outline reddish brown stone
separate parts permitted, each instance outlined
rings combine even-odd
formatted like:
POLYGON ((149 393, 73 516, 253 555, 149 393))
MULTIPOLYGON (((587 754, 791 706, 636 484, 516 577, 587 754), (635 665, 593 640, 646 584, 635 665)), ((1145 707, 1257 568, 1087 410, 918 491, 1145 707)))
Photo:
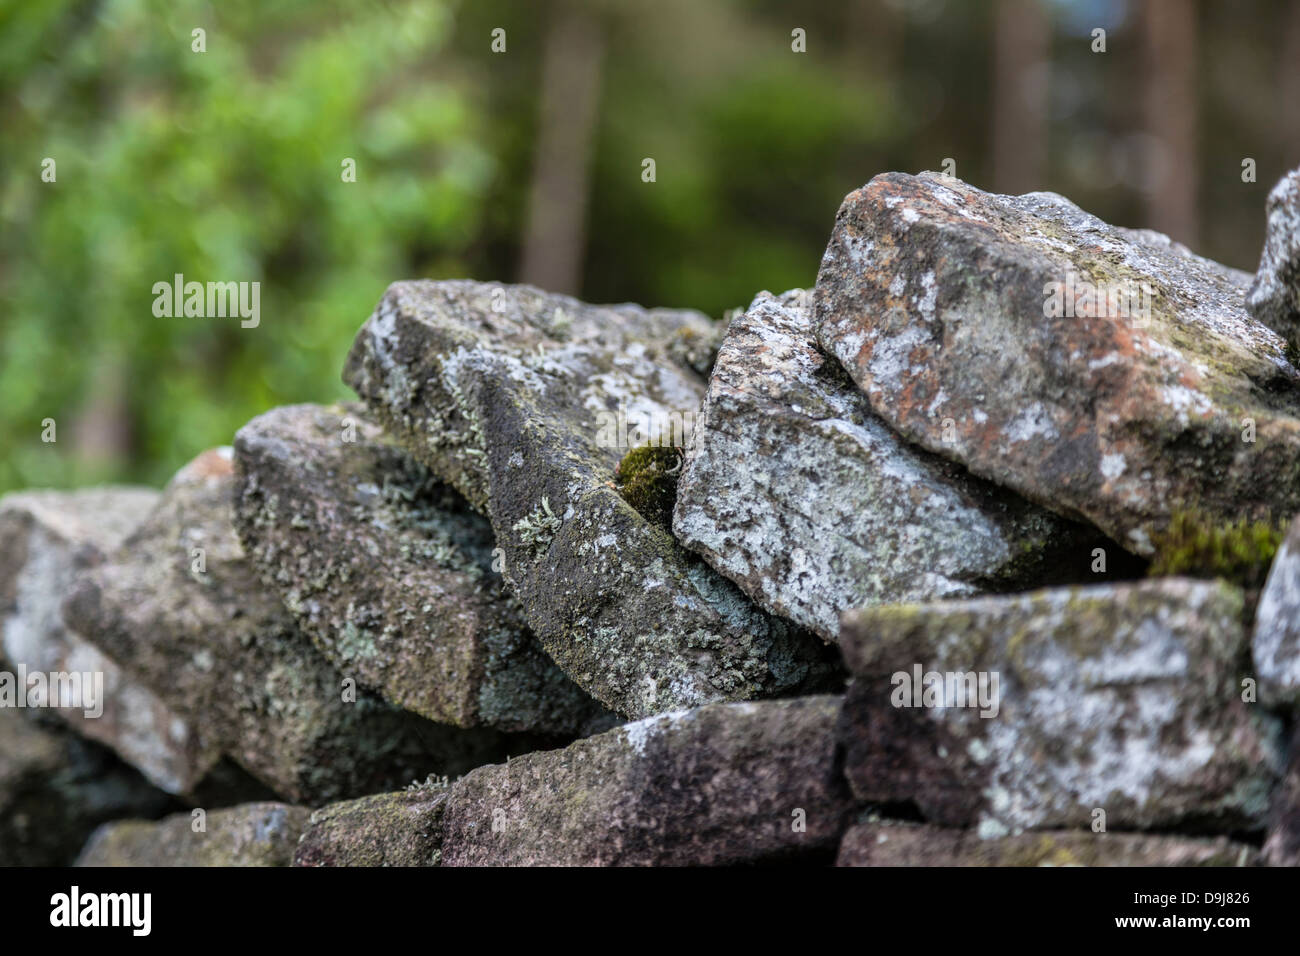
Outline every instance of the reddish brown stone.
POLYGON ((1084 517, 1137 554, 1153 552, 1152 536, 1180 509, 1199 507, 1214 517, 1283 520, 1300 510, 1300 375, 1287 359, 1282 338, 1244 311, 1249 276, 1192 254, 1160 234, 1112 227, 1052 193, 992 196, 950 177, 889 173, 850 194, 840 209, 814 292, 820 344, 839 359, 871 401, 872 408, 904 437, 1066 516, 1084 517))

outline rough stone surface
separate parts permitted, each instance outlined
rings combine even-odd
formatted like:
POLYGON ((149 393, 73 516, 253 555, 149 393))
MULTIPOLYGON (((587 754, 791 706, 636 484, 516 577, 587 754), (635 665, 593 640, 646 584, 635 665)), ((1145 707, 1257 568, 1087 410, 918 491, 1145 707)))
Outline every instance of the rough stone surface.
POLYGON ((543 752, 475 771, 453 784, 443 816, 443 865, 712 865, 832 855, 852 809, 848 793, 834 766, 834 725, 841 699, 831 695, 775 701, 716 704, 690 711, 657 715, 578 742, 561 751, 543 752))
POLYGON ((1300 168, 1287 174, 1275 185, 1268 198, 1266 210, 1267 218, 1266 237, 1259 267, 1247 297, 1247 307, 1258 320, 1283 336, 1293 351, 1300 349, 1300 168))
POLYGON ((1300 506, 1300 317, 1296 311, 1298 172, 1272 199, 1268 248, 1248 305, 1248 276, 1196 257, 1163 236, 1108 227, 1052 194, 999 198, 938 176, 883 175, 845 201, 814 293, 765 294, 718 325, 693 312, 587 305, 528 288, 427 281, 392 285, 355 342, 344 375, 366 404, 279 408, 248 424, 230 448, 199 456, 158 496, 119 490, 26 494, 0 499, 0 864, 99 865, 827 865, 1300 865, 1300 518, 1265 581, 1259 561, 1300 506), (62 709, 9 707, 15 661, 19 671, 105 673, 106 716, 82 719, 59 686, 62 709), (1187 567, 1249 584, 1130 577, 1187 567))
POLYGON ((70 864, 93 830, 102 823, 125 816, 157 816, 177 808, 173 798, 153 786, 104 747, 79 738, 61 724, 37 718, 33 712, 0 707, 0 866, 60 866, 70 864))
POLYGON ((190 812, 176 814, 156 823, 130 820, 106 825, 95 831, 76 864, 85 867, 158 867, 181 866, 230 867, 273 867, 290 865, 296 844, 311 815, 309 809, 275 802, 263 802, 206 812, 202 831, 195 832, 196 820, 190 812))
POLYGON ((443 837, 441 819, 447 796, 446 788, 427 789, 422 787, 402 792, 376 795, 328 806, 314 813, 294 855, 293 865, 303 867, 338 866, 431 866, 439 864, 443 837))
POLYGON ((818 349, 805 291, 796 290, 777 296, 761 292, 747 311, 733 318, 713 370, 678 488, 673 533, 764 608, 810 628, 830 642, 838 638, 840 612, 848 608, 969 595, 1032 583, 1070 545, 1081 568, 1090 549, 1079 545, 1077 527, 965 473, 958 465, 908 446, 878 419, 867 400, 833 360, 818 349))
POLYGON ((1286 772, 1282 782, 1274 789, 1269 815, 1267 833, 1262 852, 1265 860, 1271 866, 1300 866, 1300 731, 1293 732, 1286 772))
POLYGON ((1266 705, 1293 708, 1300 704, 1300 516, 1291 525, 1275 557, 1257 606, 1252 645, 1254 664, 1259 683, 1260 701, 1266 705))
POLYGON ((495 542, 489 522, 393 442, 355 406, 332 408, 302 405, 276 409, 250 422, 236 435, 236 522, 242 542, 266 585, 277 592, 305 630, 334 665, 400 707, 452 725, 573 735, 605 717, 605 728, 616 721, 556 667, 527 628, 522 610, 491 567, 495 542))
POLYGON ((1168 578, 1133 584, 1054 589, 1019 595, 878 608, 846 614, 841 644, 855 679, 848 692, 841 729, 848 777, 858 798, 872 803, 914 802, 928 823, 978 827, 985 836, 1032 829, 1089 828, 1100 808, 1109 830, 1183 826, 1230 832, 1263 829, 1270 789, 1281 773, 1280 727, 1257 706, 1242 702, 1245 650, 1241 622, 1243 594, 1225 583, 1168 578), (981 718, 981 708, 956 706, 955 693, 946 698, 950 706, 903 707, 905 686, 896 674, 914 675, 917 666, 922 673, 999 675, 997 714, 981 718))
POLYGON ((234 484, 229 448, 202 454, 177 474, 148 520, 112 556, 80 577, 64 608, 67 623, 145 681, 182 716, 199 723, 224 752, 283 797, 298 802, 322 802, 387 789, 431 771, 457 773, 496 757, 505 749, 503 736, 491 731, 466 731, 438 725, 401 711, 362 691, 347 702, 343 677, 296 627, 279 600, 260 586, 231 525, 234 484), (198 571, 196 549, 201 549, 204 569, 198 571))
POLYGON ((1198 257, 1159 234, 1109 226, 1054 193, 994 196, 942 175, 883 174, 845 198, 821 266, 814 297, 819 342, 847 368, 878 414, 906 439, 967 466, 971 471, 1070 517, 1083 517, 1135 553, 1151 554, 1153 535, 1180 509, 1198 508, 1219 519, 1288 520, 1300 507, 1300 373, 1287 361, 1283 339, 1244 311, 1247 275, 1198 257), (1142 284, 1150 290, 1148 317, 1142 317, 1142 284), (1131 304, 1108 294, 1113 290, 1137 295, 1131 304), (1083 282, 1107 293, 1088 300, 1083 282), (1061 301, 1060 315, 1050 317, 1049 297, 1061 301), (1254 424, 1254 441, 1245 440, 1249 418, 1254 424))
POLYGON ((704 385, 680 348, 709 333, 708 321, 696 313, 623 306, 596 307, 522 286, 423 281, 394 283, 355 341, 343 376, 394 435, 489 517, 503 556, 503 572, 546 650, 573 680, 606 705, 629 717, 818 685, 829 669, 825 652, 813 636, 755 608, 740 591, 623 501, 613 484, 614 471, 627 449, 648 439, 676 442, 671 427, 695 415, 704 385))
POLYGON ((221 755, 203 738, 198 727, 179 716, 151 690, 90 643, 64 626, 60 609, 78 569, 97 563, 143 521, 158 499, 158 492, 138 488, 103 488, 68 492, 47 491, 12 494, 0 499, 0 616, 3 626, 0 659, 12 672, 93 675, 90 696, 50 709, 80 734, 109 746, 157 786, 171 793, 192 793, 221 755), (94 701, 93 680, 103 681, 99 701, 94 701))
POLYGON ((1104 866, 1121 867, 1258 866, 1260 854, 1253 847, 1221 837, 1212 839, 1086 831, 1050 831, 983 839, 973 832, 920 825, 875 822, 856 825, 845 834, 836 865, 843 866, 922 866, 995 867, 1018 866, 1104 866))

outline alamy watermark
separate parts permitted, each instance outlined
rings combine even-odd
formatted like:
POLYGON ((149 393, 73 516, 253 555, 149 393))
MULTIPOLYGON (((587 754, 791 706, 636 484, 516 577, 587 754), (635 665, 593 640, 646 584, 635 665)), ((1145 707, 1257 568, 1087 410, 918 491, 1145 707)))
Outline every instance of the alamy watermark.
POLYGON ((154 301, 152 310, 155 317, 196 317, 211 318, 240 317, 242 328, 256 328, 260 322, 260 281, 243 281, 211 282, 185 281, 183 274, 176 273, 171 282, 159 281, 152 286, 154 301))
POLYGON ((36 671, 29 673, 24 665, 19 663, 16 673, 0 670, 0 708, 52 708, 82 710, 85 718, 98 719, 103 714, 103 672, 74 672, 61 671, 45 672, 36 671))
POLYGON ((1151 303, 1154 292, 1153 286, 1147 281, 1137 282, 1122 281, 1094 283, 1088 277, 1072 271, 1066 271, 1064 280, 1045 283, 1043 291, 1044 296, 1043 315, 1049 318, 1099 317, 1132 319, 1137 327, 1145 326, 1151 317, 1151 303))
POLYGON ((667 411, 658 407, 630 409, 625 402, 621 402, 616 410, 604 410, 597 413, 597 444, 601 447, 629 449, 646 445, 661 447, 685 447, 696 424, 696 411, 667 411))
POLYGON ((51 911, 49 920, 51 927, 62 928, 90 927, 95 928, 114 927, 129 928, 136 937, 148 936, 151 932, 152 894, 147 892, 116 893, 102 892, 81 892, 79 885, 72 885, 69 892, 53 894, 50 899, 51 911))
POLYGON ((943 672, 931 671, 926 673, 920 663, 914 665, 911 672, 897 671, 891 677, 892 691, 890 697, 891 704, 896 708, 911 707, 938 708, 979 708, 980 718, 996 718, 1000 709, 1000 674, 996 671, 943 672))

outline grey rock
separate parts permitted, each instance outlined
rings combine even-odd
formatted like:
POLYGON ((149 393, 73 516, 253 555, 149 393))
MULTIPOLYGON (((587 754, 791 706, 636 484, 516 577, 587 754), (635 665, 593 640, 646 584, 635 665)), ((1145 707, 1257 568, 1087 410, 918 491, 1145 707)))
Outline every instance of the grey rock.
POLYGON ((105 747, 77 736, 60 723, 41 719, 37 712, 0 706, 0 866, 68 866, 96 827, 121 816, 157 816, 177 808, 174 798, 153 786, 105 747))
POLYGON ((176 814, 157 822, 131 820, 108 824, 98 829, 88 842, 77 862, 81 867, 280 867, 290 865, 295 847, 312 814, 309 809, 275 802, 263 802, 210 811, 196 811, 176 814), (201 825, 194 813, 203 813, 201 825))
POLYGON ((617 721, 554 666, 527 628, 521 608, 491 568, 495 540, 489 522, 381 432, 358 406, 332 408, 302 405, 276 409, 251 421, 236 434, 236 522, 242 543, 265 584, 276 592, 333 665, 398 706, 437 721, 462 726, 573 735, 596 724, 601 730, 617 721))
POLYGON ((59 610, 78 570, 99 562, 142 522, 159 498, 156 491, 137 488, 104 488, 75 491, 40 491, 11 494, 0 500, 0 620, 3 626, 0 657, 14 673, 80 675, 83 697, 49 709, 80 735, 106 744, 159 788, 175 794, 192 793, 221 755, 203 738, 198 725, 182 718, 150 689, 89 642, 66 628, 59 610))
POLYGON ((757 610, 738 589, 627 504, 614 487, 614 470, 629 447, 650 441, 679 444, 703 393, 703 380, 681 353, 680 342, 709 334, 708 321, 696 313, 625 306, 598 307, 524 286, 425 281, 393 283, 355 341, 343 375, 392 434, 489 517, 501 550, 504 575, 525 609, 529 624, 550 656, 582 688, 612 709, 632 718, 705 703, 815 687, 834 669, 812 635, 757 610))
POLYGON ((1259 851, 1247 844, 1234 842, 1224 837, 1210 839, 1173 836, 1083 831, 1048 831, 985 839, 970 831, 882 821, 856 825, 845 834, 837 862, 839 866, 1007 867, 1056 866, 1161 867, 1214 866, 1234 867, 1259 865, 1259 851))
MULTIPOLYGON (((967 474, 957 465, 907 445, 872 412, 868 401, 833 360, 818 348, 805 292, 796 289, 778 297, 761 292, 747 311, 733 318, 714 368, 677 491, 673 533, 765 609, 786 617, 834 642, 838 636, 840 613, 847 608, 970 595, 1032 583, 1067 547, 1078 544, 1076 528, 1045 511, 967 474)), ((1080 566, 1091 550, 1079 545, 1073 549, 1080 566)))
POLYGON ((1153 538, 1179 510, 1196 508, 1216 519, 1286 520, 1300 509, 1300 374, 1286 358, 1284 340, 1245 312, 1247 275, 1194 255, 1161 234, 1112 227, 1053 193, 993 196, 950 177, 890 173, 877 177, 844 200, 819 272, 814 298, 819 342, 843 364, 883 419, 905 438, 1067 517, 1086 519, 1134 553, 1153 554, 1153 538))
POLYGON ((978 826, 985 837, 1036 829, 1090 828, 1101 809, 1108 830, 1193 826, 1225 833, 1263 830, 1270 791, 1282 772, 1279 722, 1242 698, 1243 595, 1226 583, 1167 578, 1132 584, 1053 589, 1019 595, 878 608, 846 614, 841 644, 855 679, 848 691, 841 728, 847 775, 857 797, 868 803, 914 802, 926 821, 948 826, 978 826), (956 683, 941 696, 921 697, 930 675, 970 675, 961 707, 956 683), (983 701, 970 703, 982 686, 983 701))
POLYGON ((374 795, 328 806, 314 812, 295 852, 292 865, 302 867, 343 866, 434 866, 440 862, 443 833, 441 820, 447 797, 447 789, 421 787, 402 792, 374 795))
POLYGON ((1300 517, 1292 522, 1275 556, 1256 609, 1252 646, 1253 659, 1259 682, 1260 701, 1267 706, 1293 708, 1300 704, 1300 517))
POLYGON ((1265 242, 1259 267, 1246 299, 1247 307, 1254 317, 1283 336, 1293 351, 1300 347, 1300 168, 1285 175, 1270 192, 1266 208, 1267 221, 1265 242))
POLYGON ((201 454, 174 477, 150 518, 110 558, 80 575, 63 610, 68 625, 142 679, 177 712, 194 723, 230 757, 277 793, 295 802, 325 802, 390 788, 431 771, 457 773, 502 754, 508 741, 498 733, 486 730, 467 731, 432 723, 352 688, 297 627, 278 599, 261 586, 238 541, 232 523, 234 487, 230 448, 201 454))
POLYGON ((1300 732, 1293 732, 1285 775, 1272 794, 1266 836, 1261 853, 1267 865, 1295 867, 1300 865, 1300 732))
POLYGON ((541 752, 471 772, 453 785, 443 815, 442 865, 712 865, 832 856, 853 805, 834 763, 834 725, 841 698, 817 696, 787 700, 720 704, 648 718, 575 743, 561 751, 541 752))

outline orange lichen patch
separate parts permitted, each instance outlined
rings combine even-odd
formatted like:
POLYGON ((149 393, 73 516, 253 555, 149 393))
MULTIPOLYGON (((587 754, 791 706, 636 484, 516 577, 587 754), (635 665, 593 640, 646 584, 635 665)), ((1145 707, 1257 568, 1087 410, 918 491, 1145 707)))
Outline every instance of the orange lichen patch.
POLYGON ((817 282, 817 342, 839 359, 879 415, 909 440, 965 465, 969 470, 1068 515, 1080 515, 1139 553, 1151 554, 1151 533, 1163 527, 1179 502, 1195 502, 1227 521, 1242 515, 1300 511, 1300 483, 1276 479, 1300 470, 1300 378, 1283 357, 1283 340, 1245 313, 1242 276, 1153 234, 1112 227, 1060 197, 1045 192, 1018 197, 990 195, 950 177, 890 173, 849 197, 839 215, 817 282))

